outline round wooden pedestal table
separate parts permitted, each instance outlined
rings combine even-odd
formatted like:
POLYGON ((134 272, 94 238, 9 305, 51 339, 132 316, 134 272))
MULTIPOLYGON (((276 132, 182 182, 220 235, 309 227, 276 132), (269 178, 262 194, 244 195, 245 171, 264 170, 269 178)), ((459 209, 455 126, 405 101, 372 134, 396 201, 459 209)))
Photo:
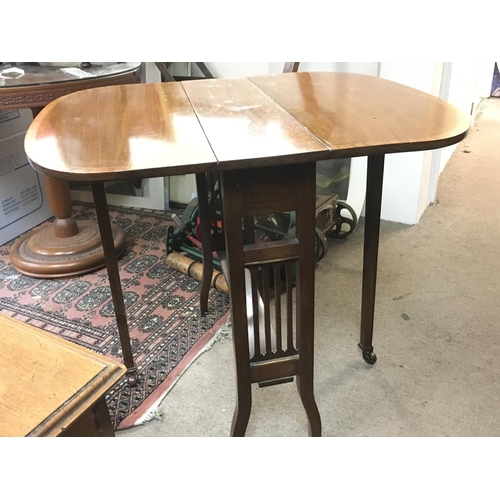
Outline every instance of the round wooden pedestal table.
MULTIPOLYGON (((55 278, 82 275, 105 266, 105 259, 97 221, 76 221, 72 216, 72 203, 70 187, 68 182, 42 176, 48 204, 55 218, 53 223, 41 229, 34 230, 18 240, 11 249, 10 255, 13 266, 22 274, 38 278, 55 278)), ((31 108, 34 119, 47 104, 60 97, 78 91, 96 87, 137 83, 141 82, 140 63, 93 63, 88 68, 87 64, 71 63, 41 63, 41 65, 5 63, 0 65, 0 110, 31 108)), ((125 236, 122 229, 113 225, 112 230, 116 254, 120 255, 125 249, 125 236)))

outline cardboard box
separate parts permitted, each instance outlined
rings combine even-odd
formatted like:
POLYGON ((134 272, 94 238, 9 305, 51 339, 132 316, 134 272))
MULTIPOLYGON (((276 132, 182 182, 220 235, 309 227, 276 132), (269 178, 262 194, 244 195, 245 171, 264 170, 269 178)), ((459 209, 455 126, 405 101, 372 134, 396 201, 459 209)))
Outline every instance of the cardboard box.
POLYGON ((0 140, 8 138, 22 132, 26 132, 33 119, 31 110, 27 109, 22 109, 18 110, 10 110, 0 111, 0 140))
POLYGON ((29 164, 24 148, 24 140, 26 131, 32 119, 30 110, 13 110, 0 112, 0 246, 48 219, 52 216, 44 189, 42 178, 29 164))

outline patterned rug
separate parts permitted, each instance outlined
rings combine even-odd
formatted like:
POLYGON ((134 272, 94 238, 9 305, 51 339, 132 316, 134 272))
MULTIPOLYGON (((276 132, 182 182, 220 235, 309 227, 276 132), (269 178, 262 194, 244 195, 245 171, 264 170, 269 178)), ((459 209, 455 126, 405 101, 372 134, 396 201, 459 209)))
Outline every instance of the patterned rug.
MULTIPOLYGON (((172 269, 165 264, 166 251, 165 242, 166 226, 172 223, 172 212, 133 208, 109 207, 111 221, 126 232, 127 249, 118 261, 133 352, 139 375, 139 382, 137 388, 130 388, 124 380, 105 396, 115 429, 125 429, 153 418, 157 405, 193 360, 214 341, 215 335, 228 320, 229 296, 211 288, 209 299, 209 314, 200 316, 198 301, 198 282, 172 269)), ((120 344, 106 269, 75 278, 63 279, 36 279, 19 274, 11 265, 9 251, 15 239, 0 247, 0 312, 24 321, 106 356, 122 361, 120 344)), ((79 202, 72 208, 75 220, 97 219, 92 205, 79 202)))

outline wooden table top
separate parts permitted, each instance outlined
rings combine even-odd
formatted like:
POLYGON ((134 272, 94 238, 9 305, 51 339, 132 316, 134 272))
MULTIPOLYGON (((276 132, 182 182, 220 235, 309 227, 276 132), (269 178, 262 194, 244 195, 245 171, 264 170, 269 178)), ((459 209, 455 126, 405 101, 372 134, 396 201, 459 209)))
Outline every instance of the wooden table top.
POLYGON ((127 369, 119 363, 12 318, 0 314, 0 435, 5 437, 38 436, 56 436, 71 424, 81 413, 89 408, 120 380, 127 369))
POLYGON ((423 92, 385 79, 359 74, 335 73, 297 73, 285 75, 278 82, 269 76, 254 77, 250 80, 285 109, 339 157, 351 157, 432 149, 448 146, 463 139, 470 125, 470 117, 443 100, 423 92))
POLYGON ((325 159, 432 149, 457 143, 466 136, 471 119, 455 107, 435 97, 397 83, 371 76, 342 73, 311 72, 261 76, 105 87, 87 90, 59 98, 44 108, 30 126, 25 141, 26 154, 34 168, 49 176, 67 180, 99 181, 160 176, 314 161, 325 159))

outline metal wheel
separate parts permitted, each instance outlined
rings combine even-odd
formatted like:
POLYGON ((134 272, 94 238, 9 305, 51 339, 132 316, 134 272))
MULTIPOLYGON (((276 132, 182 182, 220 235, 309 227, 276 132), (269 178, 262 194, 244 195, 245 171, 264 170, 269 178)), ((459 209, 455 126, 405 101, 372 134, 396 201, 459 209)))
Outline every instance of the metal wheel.
POLYGON ((272 213, 265 215, 254 217, 255 227, 260 230, 269 238, 274 241, 282 239, 287 235, 289 231, 295 227, 294 218, 292 218, 292 212, 285 212, 283 213, 272 213))
POLYGON ((316 226, 315 251, 315 259, 317 263, 326 256, 328 252, 328 242, 326 237, 324 233, 316 226))
POLYGON ((363 351, 363 357, 366 362, 371 365, 375 364, 377 360, 377 357, 375 353, 373 352, 371 352, 363 351))
MULTIPOLYGON (((328 243, 327 239, 322 231, 317 227, 315 227, 315 263, 319 262, 321 259, 325 257, 328 252, 328 243)), ((296 227, 294 226, 287 232, 285 238, 287 239, 296 238, 296 227)))
POLYGON ((372 365, 376 363, 377 359, 377 357, 374 351, 373 347, 363 347, 362 344, 358 344, 358 346, 362 351, 363 358, 368 364, 372 365))
POLYGON ((343 239, 353 233, 357 225, 357 216, 354 210, 346 202, 342 201, 337 201, 336 214, 336 222, 334 227, 330 230, 326 232, 326 235, 338 239, 343 239), (350 215, 350 217, 345 216, 346 210, 350 215))
POLYGON ((175 250, 174 247, 174 227, 173 225, 169 225, 166 229, 166 251, 167 255, 175 250))

